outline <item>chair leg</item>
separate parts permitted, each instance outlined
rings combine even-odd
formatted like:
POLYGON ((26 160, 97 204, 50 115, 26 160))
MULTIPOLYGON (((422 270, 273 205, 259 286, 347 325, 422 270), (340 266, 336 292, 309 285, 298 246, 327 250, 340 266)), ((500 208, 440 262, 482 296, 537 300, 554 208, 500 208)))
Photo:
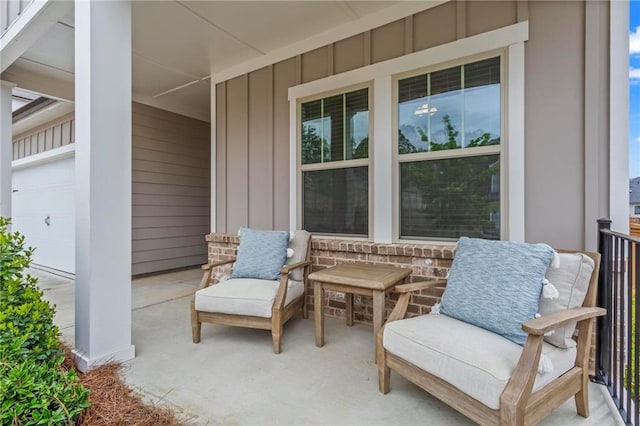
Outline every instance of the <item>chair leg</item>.
POLYGON ((274 309, 272 312, 272 326, 271 328, 273 344, 273 350, 274 354, 279 354, 281 351, 281 339, 283 327, 282 314, 279 309, 274 309))
POLYGON ((378 366, 379 372, 378 370, 379 380, 379 391, 384 394, 390 393, 390 368, 384 364, 385 361, 380 360, 385 358, 379 358, 378 361, 379 365, 382 362, 383 364, 378 366))
POLYGON ((302 315, 304 319, 308 319, 308 309, 306 293, 303 297, 302 311, 302 315))
POLYGON ((198 319, 198 314, 195 308, 195 303, 193 300, 191 303, 191 319, 192 335, 193 343, 199 343, 201 338, 201 323, 198 319))
POLYGON ((576 393, 574 397, 575 401, 576 408, 577 414, 585 418, 589 417, 588 391, 588 382, 583 381, 580 391, 576 393))
POLYGON ((386 351, 385 351, 382 343, 382 339, 384 328, 378 331, 376 338, 376 352, 378 371, 379 387, 379 391, 384 394, 389 393, 390 389, 390 369, 387 365, 386 360, 386 351))
POLYGON ((281 342, 282 330, 282 326, 280 325, 279 327, 275 327, 272 331, 273 349, 274 354, 279 354, 281 351, 281 342))

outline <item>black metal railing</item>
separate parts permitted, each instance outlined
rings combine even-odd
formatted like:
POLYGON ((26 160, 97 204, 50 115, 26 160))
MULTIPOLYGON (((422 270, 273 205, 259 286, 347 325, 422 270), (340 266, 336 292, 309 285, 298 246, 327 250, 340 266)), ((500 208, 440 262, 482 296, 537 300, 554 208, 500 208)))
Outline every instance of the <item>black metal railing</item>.
POLYGON ((598 222, 599 232, 598 249, 602 257, 599 280, 598 295, 598 305, 606 309, 608 315, 598 318, 596 348, 596 376, 592 379, 606 386, 624 421, 629 425, 640 426, 640 406, 639 402, 640 386, 640 355, 639 340, 640 310, 638 306, 637 280, 640 263, 640 238, 618 233, 610 230, 611 220, 601 218, 598 222))

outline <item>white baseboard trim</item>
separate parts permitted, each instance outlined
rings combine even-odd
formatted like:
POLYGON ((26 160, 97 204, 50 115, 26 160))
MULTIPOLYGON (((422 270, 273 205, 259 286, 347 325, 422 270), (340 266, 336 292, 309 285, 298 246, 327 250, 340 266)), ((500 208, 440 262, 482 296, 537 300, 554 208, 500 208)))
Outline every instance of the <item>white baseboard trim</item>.
POLYGON ((77 349, 73 349, 72 353, 73 353, 78 371, 85 372, 95 367, 112 362, 119 363, 129 361, 135 357, 135 345, 131 345, 127 347, 110 353, 101 355, 93 358, 89 357, 84 353, 79 352, 77 349))

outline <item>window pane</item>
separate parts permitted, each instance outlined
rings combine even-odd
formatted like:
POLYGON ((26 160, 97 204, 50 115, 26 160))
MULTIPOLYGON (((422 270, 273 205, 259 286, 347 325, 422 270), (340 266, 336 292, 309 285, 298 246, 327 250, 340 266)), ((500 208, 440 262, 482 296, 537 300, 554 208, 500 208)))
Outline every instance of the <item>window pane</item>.
POLYGON ((368 158, 369 123, 368 102, 368 89, 363 89, 345 94, 345 117, 346 131, 345 135, 347 151, 345 159, 355 159, 368 158))
POLYGON ((399 126, 398 133, 398 153, 405 154, 427 151, 428 147, 429 121, 430 109, 427 98, 427 75, 420 75, 399 81, 398 94, 399 98, 398 115, 398 122, 399 126))
POLYGON ((433 151, 500 144, 501 118, 500 58, 497 57, 400 80, 398 86, 398 154, 433 151))
POLYGON ((368 158, 369 123, 368 102, 368 88, 355 91, 301 104, 302 164, 310 164, 364 158, 368 158))
POLYGON ((492 58, 464 66, 464 94, 465 146, 469 147, 491 145, 500 144, 501 116, 500 107, 501 103, 500 84, 500 58, 492 58))
POLYGON ((344 160, 344 104, 343 106, 344 99, 343 95, 338 95, 323 99, 323 125, 325 138, 327 142, 329 150, 325 152, 323 162, 344 160))
POLYGON ((462 118, 464 102, 462 91, 462 82, 461 75, 462 67, 456 67, 435 72, 429 74, 430 84, 429 102, 430 110, 434 112, 429 114, 430 126, 429 151, 435 151, 460 148, 462 146, 460 131, 462 128, 462 118))
POLYGON ((303 172, 303 228, 311 232, 334 234, 368 235, 368 167, 335 169, 303 172))
POLYGON ((401 194, 400 215, 401 219, 400 230, 402 237, 449 238, 456 239, 463 236, 499 239, 500 233, 500 186, 499 155, 482 156, 404 163, 400 164, 401 194))
POLYGON ((322 156, 327 147, 326 140, 323 139, 322 116, 322 100, 318 100, 311 102, 303 103, 301 107, 302 123, 302 164, 309 164, 321 162, 322 156))

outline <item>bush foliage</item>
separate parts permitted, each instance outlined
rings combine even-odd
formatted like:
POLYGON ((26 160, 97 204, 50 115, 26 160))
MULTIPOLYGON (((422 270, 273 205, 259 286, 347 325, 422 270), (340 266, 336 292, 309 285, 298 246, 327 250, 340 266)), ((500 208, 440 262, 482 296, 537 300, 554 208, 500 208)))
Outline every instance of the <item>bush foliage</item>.
POLYGON ((88 391, 80 385, 75 371, 62 369, 63 355, 62 348, 58 338, 59 330, 53 323, 54 307, 42 299, 43 293, 36 285, 37 280, 24 272, 25 268, 29 267, 33 250, 25 247, 24 237, 16 232, 9 232, 10 219, 0 218, 0 424, 5 425, 27 425, 72 424, 88 405, 88 391))
POLYGON ((631 329, 631 336, 632 336, 630 344, 631 351, 630 356, 631 363, 626 366, 624 381, 625 385, 631 393, 632 398, 638 398, 638 389, 640 384, 635 381, 638 373, 637 370, 638 366, 636 364, 637 349, 636 342, 640 335, 640 331, 636 322, 636 309, 638 309, 638 300, 636 288, 632 288, 632 303, 631 316, 632 320, 631 329))

